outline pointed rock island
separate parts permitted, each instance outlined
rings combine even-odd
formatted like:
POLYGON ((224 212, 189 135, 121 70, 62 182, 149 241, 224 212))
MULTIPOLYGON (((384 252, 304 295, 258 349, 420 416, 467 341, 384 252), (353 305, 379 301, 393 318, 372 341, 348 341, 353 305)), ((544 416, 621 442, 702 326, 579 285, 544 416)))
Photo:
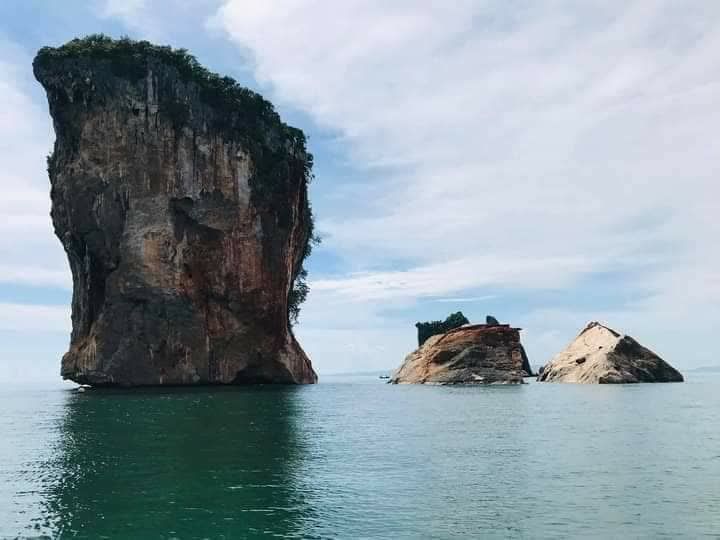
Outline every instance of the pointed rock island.
POLYGON ((620 334, 612 329, 597 322, 591 322, 587 326, 568 347, 557 355, 543 368, 538 378, 540 382, 556 382, 598 384, 654 382, 680 382, 684 380, 682 374, 654 353, 641 345, 630 336, 620 334))
MULTIPOLYGON (((523 348, 520 342, 520 329, 506 324, 466 324, 427 337, 426 325, 434 323, 419 323, 418 330, 425 331, 420 347, 408 355, 401 366, 391 377, 389 382, 397 384, 409 383, 424 384, 519 384, 523 382, 524 369, 523 362, 525 357, 523 348)), ((444 329, 448 318, 445 322, 436 321, 437 326, 444 329)))
POLYGON ((307 291, 303 262, 309 253, 314 229, 307 189, 313 163, 302 132, 283 123, 269 102, 231 79, 207 72, 185 51, 124 39, 93 36, 39 51, 33 63, 34 74, 46 91, 56 136, 54 151, 48 158, 54 228, 68 256, 73 279, 71 347, 62 360, 62 377, 94 386, 278 383, 315 383, 318 377, 291 330, 291 321, 307 291))

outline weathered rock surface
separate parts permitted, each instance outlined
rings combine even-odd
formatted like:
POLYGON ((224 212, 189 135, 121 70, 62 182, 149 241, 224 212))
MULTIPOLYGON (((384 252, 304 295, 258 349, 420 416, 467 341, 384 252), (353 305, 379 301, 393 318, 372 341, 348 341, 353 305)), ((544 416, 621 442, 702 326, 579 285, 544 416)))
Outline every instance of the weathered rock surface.
POLYGON ((312 161, 301 132, 282 123, 270 104, 257 95, 181 60, 184 53, 127 41, 118 49, 107 39, 97 46, 77 40, 59 49, 43 48, 33 62, 35 76, 46 90, 56 135, 54 152, 48 159, 54 228, 68 255, 74 283, 70 350, 62 357, 62 377, 93 385, 163 385, 273 383, 314 383, 317 379, 309 360, 291 332, 288 317, 288 303, 313 231, 307 196, 307 181, 312 161))
POLYGON ((659 357, 629 336, 621 334, 597 322, 591 322, 566 349, 557 355, 541 370, 538 380, 543 382, 596 383, 683 382, 683 375, 659 357))
POLYGON ((519 335, 519 329, 504 325, 478 325, 467 325, 427 339, 422 346, 407 356, 401 366, 392 376, 389 382, 394 383, 460 384, 522 384, 522 348, 519 335))

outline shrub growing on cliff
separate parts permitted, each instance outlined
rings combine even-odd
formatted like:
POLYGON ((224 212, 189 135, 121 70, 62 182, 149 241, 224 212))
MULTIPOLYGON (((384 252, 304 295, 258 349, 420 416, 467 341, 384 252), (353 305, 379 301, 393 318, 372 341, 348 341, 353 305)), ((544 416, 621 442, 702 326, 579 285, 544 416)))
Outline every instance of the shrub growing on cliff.
POLYGON ((429 338, 434 335, 441 334, 453 329, 469 323, 469 321, 460 310, 459 312, 450 314, 444 321, 437 321, 419 322, 415 325, 418 331, 418 345, 421 346, 429 338))
MULTIPOLYGON (((300 269, 294 280, 288 298, 288 321, 291 328, 298 322, 300 311, 300 306, 306 299, 310 289, 307 283, 307 276, 308 274, 302 263, 300 269)), ((302 259, 304 263, 310 255, 314 246, 320 244, 321 238, 313 233, 314 225, 312 214, 310 212, 310 240, 306 245, 302 259)))
POLYGON ((298 322, 300 310, 300 305, 305 301, 309 291, 309 287, 306 280, 307 276, 307 271, 305 268, 301 268, 293 283, 288 300, 288 319, 291 327, 298 322))

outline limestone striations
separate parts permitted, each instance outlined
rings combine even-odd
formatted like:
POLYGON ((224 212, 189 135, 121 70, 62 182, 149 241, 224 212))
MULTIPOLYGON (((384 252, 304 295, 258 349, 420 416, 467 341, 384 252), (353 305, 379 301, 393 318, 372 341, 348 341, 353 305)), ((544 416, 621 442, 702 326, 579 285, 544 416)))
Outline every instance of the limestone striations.
POLYGON ((401 366, 392 376, 389 382, 396 383, 474 384, 518 384, 523 382, 523 357, 518 328, 513 328, 508 325, 485 325, 480 324, 463 326, 429 338, 416 350, 408 355, 401 366))
POLYGON ((630 336, 623 335, 597 322, 591 322, 567 348, 553 358, 541 371, 538 380, 545 382, 596 383, 679 382, 683 382, 683 375, 650 350, 642 346, 630 336))
POLYGON ((274 383, 314 383, 317 378, 309 360, 291 332, 289 314, 305 293, 302 264, 312 240, 312 218, 306 192, 313 158, 306 150, 303 133, 282 123, 269 102, 231 80, 207 72, 186 52, 139 42, 94 36, 59 47, 41 49, 33 63, 35 75, 46 91, 56 134, 55 150, 48 159, 54 228, 68 255, 74 283, 70 350, 63 356, 61 373, 66 378, 94 385, 157 385, 274 383))

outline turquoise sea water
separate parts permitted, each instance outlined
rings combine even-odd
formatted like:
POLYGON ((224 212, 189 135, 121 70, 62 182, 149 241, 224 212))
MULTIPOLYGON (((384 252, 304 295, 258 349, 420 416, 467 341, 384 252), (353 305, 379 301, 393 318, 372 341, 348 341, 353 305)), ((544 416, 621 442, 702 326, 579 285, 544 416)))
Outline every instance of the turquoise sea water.
POLYGON ((435 387, 386 385, 373 377, 326 378, 318 386, 178 390, 78 392, 66 390, 0 389, 0 537, 151 538, 241 538, 265 536, 300 538, 677 538, 720 537, 720 375, 696 375, 683 384, 610 386, 530 384, 519 387, 435 387))

